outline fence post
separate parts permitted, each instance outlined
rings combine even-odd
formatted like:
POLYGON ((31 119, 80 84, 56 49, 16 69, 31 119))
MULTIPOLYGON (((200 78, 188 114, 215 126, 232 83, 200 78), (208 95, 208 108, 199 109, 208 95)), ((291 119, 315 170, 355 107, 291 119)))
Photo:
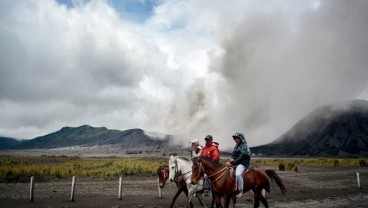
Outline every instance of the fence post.
POLYGON ((361 188, 360 183, 360 181, 359 172, 356 173, 357 179, 358 189, 360 189, 361 188))
POLYGON ((72 183, 71 194, 70 201, 73 202, 74 200, 75 186, 75 176, 73 176, 72 179, 72 183))
POLYGON ((30 181, 30 202, 33 202, 34 198, 33 199, 34 193, 34 176, 31 176, 30 181))
POLYGON ((122 198, 122 178, 120 175, 119 180, 119 185, 118 196, 118 200, 121 200, 122 198))

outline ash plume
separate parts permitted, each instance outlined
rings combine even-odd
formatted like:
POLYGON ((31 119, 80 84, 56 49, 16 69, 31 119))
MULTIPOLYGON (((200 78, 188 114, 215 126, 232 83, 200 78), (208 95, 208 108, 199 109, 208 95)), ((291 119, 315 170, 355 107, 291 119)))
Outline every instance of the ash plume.
POLYGON ((221 142, 224 149, 230 149, 234 144, 231 139, 231 134, 237 131, 244 132, 251 146, 264 144, 272 141, 286 131, 301 118, 319 106, 344 100, 355 99, 366 96, 368 91, 367 79, 368 75, 368 43, 366 35, 368 31, 368 1, 341 1, 322 1, 312 10, 303 13, 297 18, 291 20, 286 10, 281 11, 246 14, 240 22, 232 27, 226 29, 221 36, 221 50, 210 57, 211 61, 210 70, 213 76, 209 76, 206 80, 205 92, 201 92, 207 98, 200 103, 193 88, 188 89, 187 99, 183 104, 188 106, 180 108, 181 103, 174 105, 175 113, 169 116, 181 123, 172 123, 171 127, 176 126, 195 135, 213 134, 215 138, 221 142))

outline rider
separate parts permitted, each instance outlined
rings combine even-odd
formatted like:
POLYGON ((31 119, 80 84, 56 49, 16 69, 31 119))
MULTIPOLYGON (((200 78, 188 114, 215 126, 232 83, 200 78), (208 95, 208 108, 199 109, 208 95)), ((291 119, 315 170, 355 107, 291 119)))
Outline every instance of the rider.
POLYGON ((211 135, 207 135, 205 138, 206 143, 204 147, 200 156, 203 157, 208 157, 213 161, 218 162, 220 157, 220 153, 218 149, 219 144, 217 142, 213 142, 213 139, 211 135))
MULTIPOLYGON (((213 161, 218 162, 220 157, 220 153, 218 149, 219 144, 217 142, 213 142, 213 139, 211 135, 207 135, 205 138, 206 144, 202 150, 200 157, 207 157, 211 159, 213 161)), ((206 178, 204 182, 204 195, 207 196, 208 196, 211 188, 211 182, 209 178, 206 178)))
POLYGON ((191 158, 199 157, 201 154, 203 147, 199 144, 199 140, 198 139, 194 139, 190 142, 191 144, 191 158))
POLYGON ((237 132, 232 136, 236 144, 232 153, 231 160, 225 164, 229 166, 237 166, 235 174, 236 176, 237 182, 238 180, 239 193, 236 197, 242 197, 243 195, 243 190, 244 182, 242 176, 242 174, 249 166, 250 161, 251 153, 244 136, 242 133, 237 132))

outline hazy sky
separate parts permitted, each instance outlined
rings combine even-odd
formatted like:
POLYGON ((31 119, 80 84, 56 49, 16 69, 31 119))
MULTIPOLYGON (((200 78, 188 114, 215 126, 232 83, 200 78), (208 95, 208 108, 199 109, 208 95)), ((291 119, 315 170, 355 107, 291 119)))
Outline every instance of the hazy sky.
POLYGON ((225 151, 235 145, 230 135, 238 131, 243 132, 251 146, 269 143, 293 126, 299 120, 317 107, 350 99, 368 99, 368 1, 364 0, 234 0, 228 1, 214 0, 1 0, 0 8, 0 136, 29 139, 56 131, 65 126, 75 127, 86 124, 97 127, 123 130, 137 128, 159 133, 184 135, 185 144, 194 138, 202 139, 210 133, 225 151))

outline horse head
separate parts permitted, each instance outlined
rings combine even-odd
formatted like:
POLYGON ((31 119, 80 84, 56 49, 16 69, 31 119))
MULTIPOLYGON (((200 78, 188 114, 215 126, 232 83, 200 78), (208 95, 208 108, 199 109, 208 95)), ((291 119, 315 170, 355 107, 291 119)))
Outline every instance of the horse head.
POLYGON ((179 172, 178 167, 177 160, 177 156, 171 155, 169 161, 169 178, 170 182, 173 182, 175 177, 178 173, 179 172))
POLYGON ((167 165, 162 165, 158 167, 157 171, 159 187, 162 188, 165 186, 166 181, 169 177, 169 170, 167 165))
POLYGON ((171 155, 169 162, 169 178, 171 182, 174 181, 175 177, 179 176, 184 177, 185 181, 187 181, 187 183, 190 183, 189 178, 190 180, 192 169, 192 162, 186 158, 177 156, 171 155))
POLYGON ((204 174, 203 163, 202 165, 202 160, 199 156, 199 158, 193 158, 192 160, 193 164, 192 169, 191 183, 193 184, 197 184, 199 180, 203 178, 204 174))

